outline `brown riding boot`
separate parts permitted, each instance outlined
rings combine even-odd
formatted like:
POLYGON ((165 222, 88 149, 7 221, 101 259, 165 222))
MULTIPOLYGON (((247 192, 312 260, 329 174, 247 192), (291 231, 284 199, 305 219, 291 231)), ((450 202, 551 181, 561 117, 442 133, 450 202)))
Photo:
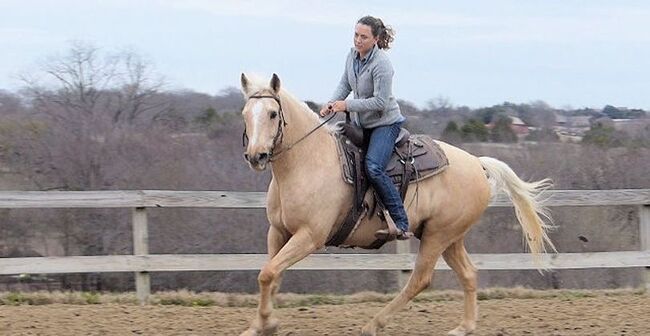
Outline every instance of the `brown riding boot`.
POLYGON ((396 239, 401 240, 406 240, 412 237, 414 234, 408 231, 404 231, 398 228, 387 210, 383 208, 382 214, 387 224, 387 229, 381 229, 375 232, 375 237, 382 240, 391 241, 396 239))

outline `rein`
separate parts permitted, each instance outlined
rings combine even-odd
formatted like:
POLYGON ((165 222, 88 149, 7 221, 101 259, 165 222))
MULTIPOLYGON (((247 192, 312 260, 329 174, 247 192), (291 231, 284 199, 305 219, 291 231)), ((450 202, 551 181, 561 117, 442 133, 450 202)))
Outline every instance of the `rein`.
MULTIPOLYGON (((296 145, 308 137, 335 117, 334 113, 327 119, 314 128, 298 140, 288 146, 281 149, 277 152, 274 151, 277 145, 280 144, 283 138, 284 129, 288 124, 285 119, 281 103, 279 97, 271 95, 260 95, 256 94, 249 97, 248 99, 256 98, 260 99, 264 98, 273 99, 278 103, 279 107, 278 116, 279 116, 277 132, 273 140, 273 145, 271 149, 269 162, 273 162, 280 155, 292 149, 296 145)), ((245 126, 242 136, 242 144, 244 148, 248 139, 245 126)))

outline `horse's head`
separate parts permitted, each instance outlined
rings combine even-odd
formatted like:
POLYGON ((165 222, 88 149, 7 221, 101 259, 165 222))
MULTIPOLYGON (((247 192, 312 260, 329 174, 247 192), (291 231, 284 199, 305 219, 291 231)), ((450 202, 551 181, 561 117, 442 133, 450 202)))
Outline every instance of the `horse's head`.
POLYGON ((280 88, 280 78, 274 73, 271 79, 269 85, 262 85, 250 81, 245 74, 241 74, 241 87, 246 99, 242 112, 245 124, 244 137, 249 140, 245 150, 244 157, 249 164, 251 168, 260 171, 265 169, 272 156, 275 147, 281 142, 283 129, 285 123, 279 96, 280 88))

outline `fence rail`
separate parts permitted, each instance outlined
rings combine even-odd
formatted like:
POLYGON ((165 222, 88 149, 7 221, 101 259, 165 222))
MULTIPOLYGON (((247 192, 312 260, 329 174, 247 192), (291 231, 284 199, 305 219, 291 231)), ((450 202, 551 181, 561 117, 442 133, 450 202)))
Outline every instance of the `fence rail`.
MULTIPOLYGON (((191 271, 232 271, 259 270, 267 259, 265 254, 202 254, 180 255, 174 254, 152 254, 148 255, 75 256, 71 257, 42 257, 12 258, 3 263, 4 272, 11 274, 38 273, 130 272, 191 271)), ((414 268, 416 255, 408 253, 402 254, 314 254, 294 265, 291 270, 405 270, 414 268)), ((619 252, 568 253, 543 256, 541 262, 544 266, 554 269, 645 267, 650 259, 650 251, 623 251, 619 252)), ((524 269, 538 269, 530 255, 521 253, 502 254, 472 254, 472 262, 480 269, 499 270, 524 269)), ((450 269, 442 259, 436 264, 437 269, 450 269)))
MULTIPOLYGON (((84 273, 107 272, 136 272, 136 291, 140 302, 146 302, 150 292, 150 281, 149 272, 176 271, 241 270, 258 270, 267 258, 262 254, 217 254, 181 255, 149 254, 147 208, 167 208, 190 207, 215 208, 264 208, 266 192, 133 190, 129 191, 0 191, 0 208, 132 208, 134 255, 9 258, 0 258, 0 275, 31 273, 84 273)), ((598 206, 631 205, 639 207, 640 251, 603 252, 591 253, 563 253, 543 256, 540 261, 542 266, 557 269, 645 267, 646 288, 650 288, 650 189, 622 189, 618 190, 561 190, 548 192, 546 204, 550 206, 598 206)), ((398 254, 315 254, 293 266, 293 270, 408 270, 413 268, 416 255, 409 253, 408 244, 397 247, 398 254)), ((471 254, 472 259, 478 269, 491 270, 534 269, 538 267, 529 254, 471 254)), ((512 205, 505 195, 500 195, 490 203, 490 207, 507 207, 512 205)), ((436 266, 437 269, 449 269, 442 259, 436 266)))
MULTIPOLYGON (((0 191, 0 208, 126 208, 195 207, 218 208, 264 208, 266 192, 208 191, 137 190, 126 191, 0 191)), ((650 189, 619 189, 617 190, 552 190, 546 192, 548 198, 544 204, 550 206, 602 206, 625 205, 650 205, 650 189)), ((500 194, 490 202, 490 207, 508 207, 513 205, 505 195, 500 194)))

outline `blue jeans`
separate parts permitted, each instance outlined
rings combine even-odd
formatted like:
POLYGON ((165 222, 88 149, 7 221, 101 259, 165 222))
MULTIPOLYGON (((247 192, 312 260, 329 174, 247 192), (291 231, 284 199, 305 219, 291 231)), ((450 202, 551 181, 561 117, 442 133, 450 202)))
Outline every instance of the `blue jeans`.
POLYGON ((397 227, 404 232, 408 231, 408 219, 398 190, 385 170, 393 151, 395 141, 399 134, 401 126, 403 122, 398 122, 390 125, 377 127, 367 131, 371 131, 368 150, 365 158, 367 175, 372 185, 390 214, 397 227))

